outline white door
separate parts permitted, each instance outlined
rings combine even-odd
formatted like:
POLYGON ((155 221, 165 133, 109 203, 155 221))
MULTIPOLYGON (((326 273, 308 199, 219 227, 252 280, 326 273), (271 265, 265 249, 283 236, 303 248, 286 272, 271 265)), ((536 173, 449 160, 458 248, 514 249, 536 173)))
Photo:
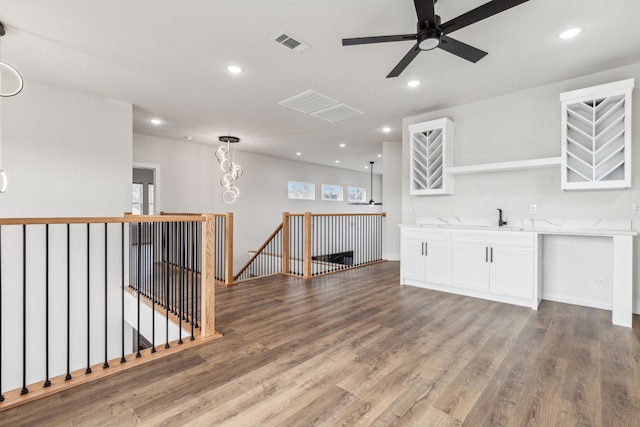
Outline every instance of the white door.
POLYGON ((475 244, 455 243, 452 248, 452 286, 472 290, 487 292, 489 291, 489 264, 488 260, 489 250, 488 246, 475 244))
POLYGON ((401 272, 402 279, 407 279, 423 281, 425 280, 425 256, 423 255, 424 251, 424 242, 420 240, 408 239, 403 239, 401 246, 401 272))
POLYGON ((493 252, 492 262, 490 262, 491 276, 490 291, 494 293, 509 296, 529 299, 533 298, 534 259, 533 248, 505 247, 496 246, 492 248, 493 252))
POLYGON ((426 281, 430 283, 445 285, 451 285, 451 243, 447 242, 430 241, 425 243, 426 263, 426 281))

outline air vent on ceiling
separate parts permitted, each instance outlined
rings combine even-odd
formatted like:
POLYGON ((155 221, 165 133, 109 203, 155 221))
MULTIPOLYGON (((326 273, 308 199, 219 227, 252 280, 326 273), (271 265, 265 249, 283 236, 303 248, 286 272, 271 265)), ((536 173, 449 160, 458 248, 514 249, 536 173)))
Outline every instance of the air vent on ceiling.
POLYGON ((323 109, 338 103, 339 102, 312 90, 308 90, 304 92, 279 102, 278 104, 304 113, 309 113, 323 109))
POLYGON ((343 104, 339 104, 313 113, 311 115, 318 118, 325 120, 332 123, 351 118, 364 114, 363 112, 355 109, 347 105, 343 104))
POLYGON ((284 32, 282 32, 271 39, 282 45, 298 53, 301 53, 311 48, 311 45, 303 41, 296 37, 284 32))

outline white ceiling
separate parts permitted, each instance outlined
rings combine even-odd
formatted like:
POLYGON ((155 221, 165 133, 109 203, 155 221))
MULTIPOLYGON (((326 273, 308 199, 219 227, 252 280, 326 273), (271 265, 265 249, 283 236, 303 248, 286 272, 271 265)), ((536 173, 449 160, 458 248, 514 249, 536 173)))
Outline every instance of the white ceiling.
MULTIPOLYGON (((48 82, 132 103, 134 107, 134 132, 183 140, 187 135, 194 142, 218 144, 217 136, 231 134, 241 138, 241 150, 362 171, 381 151, 383 141, 401 141, 401 119, 405 117, 595 72, 640 61, 640 0, 533 0, 451 34, 455 38, 490 53, 475 65, 438 49, 420 54, 398 79, 384 78, 411 47, 412 41, 341 47, 341 38, 415 33, 416 14, 412 0, 130 0, 0 0, 0 19, 8 30, 2 41, 2 59, 17 68, 25 78, 48 82), (331 123, 282 107, 277 102, 311 89, 366 113, 352 119, 331 123), (283 30, 313 46, 300 55, 270 40, 283 30), (585 28, 582 34, 569 42, 557 38, 562 30, 576 26, 585 28), (239 64, 246 72, 232 76, 225 70, 228 64, 239 64), (412 90, 404 84, 411 79, 420 79, 424 84, 412 90), (155 116, 166 122, 155 128, 148 121, 155 116), (393 128, 388 135, 381 131, 383 125, 393 128)), ((439 0, 435 11, 445 22, 482 4, 487 0, 439 0)))

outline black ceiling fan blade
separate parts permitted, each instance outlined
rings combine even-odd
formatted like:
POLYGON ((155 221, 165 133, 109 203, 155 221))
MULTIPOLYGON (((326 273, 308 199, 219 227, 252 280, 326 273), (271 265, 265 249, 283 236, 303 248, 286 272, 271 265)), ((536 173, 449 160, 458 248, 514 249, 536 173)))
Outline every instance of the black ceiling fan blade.
POLYGON ((469 61, 475 63, 481 59, 488 54, 488 53, 476 48, 454 39, 447 36, 443 35, 438 46, 439 48, 469 61))
POLYGON ((378 36, 368 37, 352 38, 342 39, 342 45, 345 46, 367 44, 388 42, 405 41, 411 41, 416 40, 417 36, 416 34, 406 34, 402 35, 378 36))
POLYGON ((420 49, 418 43, 416 43, 389 74, 386 78, 396 77, 400 75, 416 56, 420 53, 420 49))
POLYGON ((440 27, 444 34, 448 34, 455 31, 504 11, 528 1, 529 0, 493 0, 451 20, 442 24, 440 27))
POLYGON ((414 0, 416 12, 418 18, 418 22, 422 23, 426 21, 434 25, 435 21, 434 0, 414 0))

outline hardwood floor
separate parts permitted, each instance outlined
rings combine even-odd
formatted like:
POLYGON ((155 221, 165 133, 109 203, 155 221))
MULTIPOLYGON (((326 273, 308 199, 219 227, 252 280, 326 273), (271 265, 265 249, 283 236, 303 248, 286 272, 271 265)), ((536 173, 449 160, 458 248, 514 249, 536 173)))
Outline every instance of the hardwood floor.
POLYGON ((610 325, 610 312, 544 301, 537 312, 530 309, 399 285, 399 264, 390 262, 309 280, 275 276, 217 290, 217 329, 224 334, 223 338, 123 373, 0 413, 0 425, 83 426, 87 425, 300 426, 322 425, 407 426, 640 426, 640 321, 635 315, 633 330, 610 325))

